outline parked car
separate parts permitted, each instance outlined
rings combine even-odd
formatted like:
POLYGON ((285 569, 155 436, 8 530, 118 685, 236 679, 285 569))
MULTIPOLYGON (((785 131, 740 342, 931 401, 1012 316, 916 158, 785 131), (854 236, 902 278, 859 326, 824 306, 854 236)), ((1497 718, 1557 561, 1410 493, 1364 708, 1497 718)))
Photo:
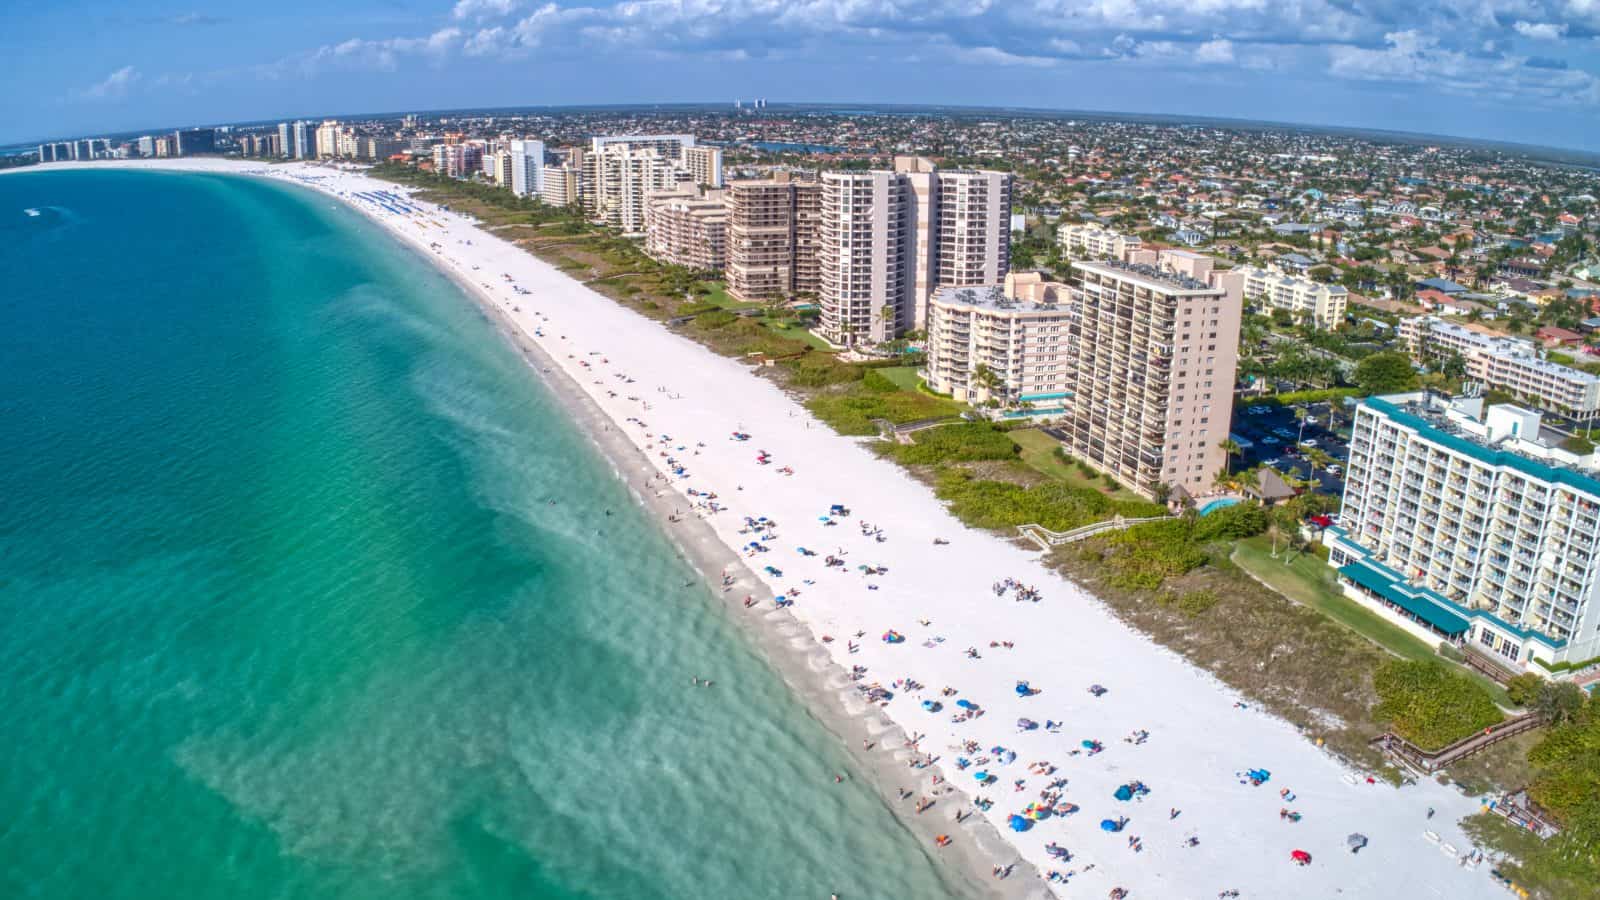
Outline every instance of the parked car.
POLYGON ((1268 435, 1261 438, 1261 442, 1266 445, 1275 445, 1280 443, 1280 440, 1276 437, 1268 435))
POLYGON ((1301 442, 1301 446, 1310 448, 1314 448, 1318 446, 1318 443, 1316 439, 1307 439, 1301 442))

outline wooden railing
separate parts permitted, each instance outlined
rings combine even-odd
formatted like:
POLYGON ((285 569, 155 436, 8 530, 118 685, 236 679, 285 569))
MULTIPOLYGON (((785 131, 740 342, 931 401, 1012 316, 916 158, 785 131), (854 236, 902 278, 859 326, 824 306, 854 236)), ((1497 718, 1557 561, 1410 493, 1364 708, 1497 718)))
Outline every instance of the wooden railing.
POLYGON ((1111 520, 1090 524, 1064 532, 1055 532, 1036 524, 1018 525, 1018 532, 1046 551, 1054 547, 1086 539, 1103 533, 1124 529, 1139 524, 1162 521, 1173 517, 1163 516, 1136 518, 1124 518, 1120 516, 1111 520))
POLYGON ((1507 721, 1462 739, 1436 751, 1426 751, 1393 732, 1386 732, 1368 742, 1390 756, 1424 774, 1430 774, 1503 741, 1543 725, 1542 717, 1530 713, 1507 721))

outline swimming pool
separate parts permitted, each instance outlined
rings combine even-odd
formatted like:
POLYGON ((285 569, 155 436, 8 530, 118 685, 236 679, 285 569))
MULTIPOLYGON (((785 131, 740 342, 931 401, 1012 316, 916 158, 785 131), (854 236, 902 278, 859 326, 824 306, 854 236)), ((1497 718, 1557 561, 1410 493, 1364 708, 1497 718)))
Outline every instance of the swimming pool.
POLYGON ((1209 501, 1199 508, 1199 514, 1203 516, 1215 511, 1238 504, 1241 500, 1231 497, 1224 497, 1209 501))

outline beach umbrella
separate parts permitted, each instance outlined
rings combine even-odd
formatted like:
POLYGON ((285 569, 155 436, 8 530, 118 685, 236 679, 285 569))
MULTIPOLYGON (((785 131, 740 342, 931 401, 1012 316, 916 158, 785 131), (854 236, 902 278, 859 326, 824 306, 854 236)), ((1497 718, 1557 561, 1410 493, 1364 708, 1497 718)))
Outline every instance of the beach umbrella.
POLYGON ((1008 824, 1013 831, 1020 832, 1026 832, 1031 826, 1031 821, 1022 815, 1012 814, 1008 820, 1008 824))
POLYGON ((1028 696, 1030 693, 1029 683, 1025 681, 1021 681, 1016 684, 1015 690, 1018 696, 1028 696))
POLYGON ((1311 855, 1305 851, 1300 849, 1295 849, 1291 854, 1292 860, 1301 865, 1305 865, 1311 862, 1311 855))
POLYGON ((976 708, 977 705, 966 699, 962 699, 955 702, 959 708, 971 710, 976 708))
POLYGON ((1120 801, 1128 801, 1132 799, 1133 793, 1132 789, 1127 785, 1122 785, 1115 790, 1114 797, 1120 801))
POLYGON ((1096 741, 1086 739, 1081 741, 1081 746, 1085 749, 1094 749, 1097 745, 1096 741))
POLYGON ((1347 838, 1347 844, 1353 853, 1358 851, 1367 845, 1368 841, 1367 837, 1358 833, 1352 833, 1347 838))
POLYGON ((1121 823, 1115 820, 1109 819, 1105 819, 1099 824, 1103 831, 1110 833, 1118 832, 1122 827, 1121 823))
POLYGON ((987 782, 991 775, 986 771, 977 771, 974 775, 975 780, 981 783, 987 782))

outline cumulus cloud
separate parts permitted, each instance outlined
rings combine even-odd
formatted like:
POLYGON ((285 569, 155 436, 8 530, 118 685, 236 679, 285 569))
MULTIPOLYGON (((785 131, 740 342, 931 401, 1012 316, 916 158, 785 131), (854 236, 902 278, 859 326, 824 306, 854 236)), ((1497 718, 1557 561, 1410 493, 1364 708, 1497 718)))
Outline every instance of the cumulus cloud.
POLYGON ((1524 37, 1535 40, 1556 41, 1565 36, 1568 26, 1563 23, 1532 23, 1520 20, 1514 23, 1513 27, 1516 32, 1524 37))
POLYGON ((129 65, 116 70, 101 81, 77 93, 80 98, 91 100, 107 100, 118 99, 126 95, 129 89, 139 81, 142 77, 134 66, 129 65))
POLYGON ((1220 38, 1205 42, 1196 47, 1194 54, 1195 62, 1203 64, 1228 64, 1234 62, 1235 57, 1233 43, 1229 40, 1220 38))
POLYGON ((452 10, 451 17, 457 20, 492 18, 509 15, 516 7, 516 0, 457 0, 452 10))

